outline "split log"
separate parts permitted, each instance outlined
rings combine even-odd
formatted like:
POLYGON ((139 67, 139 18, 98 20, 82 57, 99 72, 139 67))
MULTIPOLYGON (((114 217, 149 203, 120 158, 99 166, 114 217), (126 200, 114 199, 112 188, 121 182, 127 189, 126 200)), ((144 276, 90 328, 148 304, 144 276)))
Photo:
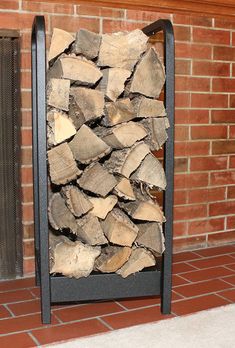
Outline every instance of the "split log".
POLYGON ((73 52, 76 54, 81 54, 87 58, 88 59, 93 59, 97 57, 98 55, 101 42, 101 35, 92 32, 86 29, 81 29, 77 32, 75 41, 73 47, 73 52))
MULTIPOLYGON (((79 121, 80 125, 81 125, 86 122, 94 120, 101 117, 104 113, 104 94, 100 91, 90 89, 86 88, 76 87, 78 88, 71 88, 70 94, 74 99, 74 103, 75 101, 76 105, 74 105, 74 111, 78 116, 80 120, 79 121)), ((71 115, 72 111, 70 111, 71 115)))
POLYGON ((106 34, 102 35, 100 50, 98 58, 98 66, 107 66, 112 67, 123 68, 128 70, 132 70, 142 53, 147 49, 147 44, 148 38, 141 30, 137 29, 128 33, 120 32, 112 34, 106 34))
POLYGON ((68 228, 73 232, 71 233, 77 234, 78 228, 78 226, 76 220, 74 216, 68 208, 65 203, 65 201, 60 194, 61 193, 54 193, 49 202, 48 215, 51 226, 56 230, 62 229, 64 228, 68 228))
POLYGON ((75 159, 80 162, 84 164, 88 164, 103 157, 111 152, 111 148, 101 139, 86 125, 82 125, 71 142, 68 144, 71 150, 75 159))
POLYGON ((91 212, 93 215, 101 219, 105 219, 108 213, 113 209, 116 204, 118 200, 116 196, 112 195, 111 195, 104 198, 100 197, 98 198, 94 197, 90 197, 89 199, 93 207, 92 211, 91 212))
POLYGON ((105 168, 98 163, 94 163, 96 164, 92 164, 85 169, 81 177, 78 181, 79 186, 85 190, 86 190, 100 196, 104 197, 116 186, 117 182, 117 181, 113 175, 108 172, 105 168))
POLYGON ((61 192, 63 196, 65 199, 67 205, 70 210, 76 217, 80 217, 90 211, 93 207, 92 203, 90 201, 86 195, 76 187, 70 185, 68 186, 63 187, 61 192))
POLYGON ((135 93, 139 93, 144 95, 148 97, 158 98, 165 82, 165 72, 164 67, 157 53, 153 47, 145 53, 139 63, 137 64, 130 87, 130 92, 135 93))
POLYGON ((120 124, 115 127, 109 128, 105 128, 103 132, 103 134, 100 134, 102 139, 110 146, 115 149, 122 149, 126 147, 130 147, 136 143, 137 141, 141 140, 147 136, 147 133, 145 129, 141 124, 134 122, 130 121, 130 122, 120 124))
POLYGON ((129 98, 123 98, 125 99, 120 99, 115 102, 109 102, 105 104, 105 116, 102 120, 102 124, 107 127, 113 126, 118 124, 132 120, 135 116, 134 108, 129 98))
POLYGON ((165 104, 161 101, 152 99, 141 96, 141 97, 134 98, 132 101, 136 115, 136 117, 141 118, 163 117, 166 116, 166 111, 164 105, 165 104))
POLYGON ((162 255, 165 249, 164 241, 164 237, 162 229, 162 224, 152 222, 154 223, 145 223, 137 224, 138 228, 139 228, 139 232, 135 242, 140 246, 146 247, 147 248, 154 252, 155 256, 159 256, 162 255))
POLYGON ((102 73, 92 61, 90 61, 83 57, 79 57, 66 55, 64 55, 59 58, 49 70, 48 73, 48 78, 60 78, 67 79, 80 85, 94 85, 102 77, 102 73))
POLYGON ((67 238, 64 242, 58 243, 54 249, 55 250, 51 250, 51 257, 53 260, 53 265, 50 271, 51 274, 56 273, 60 273, 68 277, 73 277, 77 278, 86 277, 91 273, 94 267, 95 259, 100 255, 101 249, 100 247, 94 247, 87 245, 85 245, 79 241, 72 242, 67 238))
POLYGON ((77 131, 85 122, 85 120, 80 109, 77 104, 75 99, 74 96, 70 95, 70 100, 69 113, 69 117, 71 118, 76 129, 77 131))
POLYGON ((124 212, 117 208, 114 208, 107 216, 105 220, 101 221, 101 223, 104 233, 107 238, 111 243, 123 246, 127 246, 131 247, 138 233, 138 229, 136 225, 132 222, 124 212))
POLYGON ((65 184, 77 178, 81 173, 77 166, 71 150, 67 143, 62 144, 57 146, 53 148, 47 152, 48 156, 49 170, 51 180, 55 185, 65 184))
POLYGON ((150 152, 150 150, 148 146, 143 142, 139 142, 134 145, 130 148, 126 148, 122 150, 117 150, 112 152, 111 157, 105 162, 105 166, 107 167, 110 172, 114 173, 119 174, 127 178, 129 178, 132 173, 133 172, 138 168, 140 164, 143 160, 150 152))
POLYGON ((62 53, 71 45, 74 40, 74 37, 69 33, 63 30, 56 28, 54 28, 51 40, 48 56, 48 60, 50 61, 58 56, 62 53))
POLYGON ((47 113, 48 127, 48 144, 51 145, 56 145, 70 138, 76 134, 76 128, 75 128, 71 119, 65 113, 59 112, 56 110, 52 110, 47 113))
POLYGON ((96 259, 95 264, 95 269, 100 271, 104 273, 110 273, 115 272, 125 264, 129 258, 131 254, 132 250, 130 247, 126 247, 110 246, 110 245, 102 249, 100 256, 96 259))
POLYGON ((164 144, 167 140, 168 139, 168 135, 166 131, 167 128, 169 128, 169 122, 167 117, 162 117, 164 118, 157 118, 145 119, 141 121, 142 125, 144 126, 148 133, 148 135, 145 141, 149 146, 152 152, 153 151, 158 151, 164 144))
POLYGON ((102 91, 105 95, 106 97, 112 101, 116 101, 119 96, 123 93, 124 89, 124 84, 128 77, 129 78, 131 73, 129 70, 118 68, 108 68, 102 70, 103 76, 97 87, 97 89, 102 91))
POLYGON ((69 99, 70 81, 65 79, 63 79, 51 78, 48 83, 47 86, 47 104, 54 107, 62 110, 67 111, 69 110, 69 99))
POLYGON ((133 189, 129 180, 125 178, 122 178, 120 182, 119 182, 117 186, 115 186, 114 191, 118 196, 118 197, 122 198, 126 200, 130 200, 132 201, 136 199, 133 189))
POLYGON ((122 203, 124 202, 119 202, 119 205, 132 219, 145 221, 156 222, 164 222, 165 220, 163 213, 159 205, 151 200, 147 200, 149 201, 142 201, 128 202, 122 203))
POLYGON ((77 220, 77 223, 80 228, 78 231, 77 235, 79 239, 80 239, 85 243, 91 245, 98 245, 107 244, 108 242, 104 235, 104 234, 99 221, 98 218, 91 213, 88 213, 88 214, 77 220))
POLYGON ((154 257, 151 253, 151 252, 143 248, 134 248, 129 259, 116 273, 120 275, 124 278, 132 274, 140 271, 144 268, 153 266, 157 263, 154 257))
POLYGON ((145 183, 151 188, 156 187, 162 190, 165 190, 166 186, 166 179, 164 170, 161 164, 157 158, 153 155, 152 154, 148 154, 142 162, 138 169, 135 171, 131 177, 132 180, 139 182, 145 183))

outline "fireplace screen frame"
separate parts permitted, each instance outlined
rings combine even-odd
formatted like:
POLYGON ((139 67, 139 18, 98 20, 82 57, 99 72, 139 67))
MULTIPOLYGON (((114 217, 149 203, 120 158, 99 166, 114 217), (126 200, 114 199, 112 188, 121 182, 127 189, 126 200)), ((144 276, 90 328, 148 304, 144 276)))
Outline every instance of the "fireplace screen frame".
POLYGON ((174 34, 171 22, 165 19, 158 20, 142 29, 144 33, 150 37, 158 32, 163 31, 164 41, 164 54, 166 77, 164 96, 164 101, 170 124, 168 131, 168 139, 164 147, 164 166, 167 182, 167 186, 164 196, 163 208, 166 219, 164 226, 165 244, 166 249, 163 255, 160 269, 145 270, 130 276, 124 279, 116 274, 92 274, 85 278, 76 279, 59 276, 51 276, 49 272, 49 248, 48 215, 47 208, 48 202, 47 146, 46 115, 46 55, 45 22, 44 16, 36 16, 32 28, 32 104, 33 126, 33 161, 35 242, 36 278, 36 284, 40 285, 41 295, 41 302, 42 322, 47 325, 51 320, 51 304, 63 302, 84 301, 130 297, 161 295, 161 313, 167 314, 171 312, 172 264, 173 205, 174 177, 174 34))

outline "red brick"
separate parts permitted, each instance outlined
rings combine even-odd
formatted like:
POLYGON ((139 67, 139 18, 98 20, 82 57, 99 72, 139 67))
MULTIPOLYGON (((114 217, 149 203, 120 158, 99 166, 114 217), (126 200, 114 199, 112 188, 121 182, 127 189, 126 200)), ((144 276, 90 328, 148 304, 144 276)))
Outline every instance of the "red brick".
POLYGON ((175 156, 180 156, 178 157, 187 156, 193 156, 208 155, 209 153, 209 143, 208 141, 192 142, 188 141, 186 142, 176 142, 175 145, 175 156))
POLYGON ((175 52, 176 58, 183 58, 202 59, 211 59, 212 53, 212 47, 211 47, 208 45, 203 45, 191 43, 179 43, 176 45, 175 52))
POLYGON ((25 168, 21 168, 21 180, 22 184, 32 184, 33 177, 32 176, 32 167, 23 167, 25 168))
POLYGON ((223 78, 214 78, 212 84, 212 90, 216 92, 226 92, 228 93, 235 92, 235 80, 234 80, 230 78, 229 79, 223 78))
POLYGON ((28 258, 23 260, 23 265, 24 275, 33 274, 35 273, 35 262, 34 258, 28 258))
POLYGON ((212 154, 231 154, 235 153, 235 141, 233 140, 226 140, 222 141, 213 141, 212 144, 212 154))
MULTIPOLYGON (((5 292, 1 292, 0 295, 0 302, 1 304, 6 303, 12 303, 14 302, 28 300, 33 299, 33 297, 29 290, 24 289, 26 290, 21 290, 5 292)), ((1 332, 1 328, 0 330, 1 332)))
POLYGON ((21 32, 21 49, 24 50, 30 50, 31 48, 31 30, 29 33, 29 31, 27 32, 21 32))
POLYGON ((173 234, 174 238, 181 236, 187 235, 188 229, 188 222, 180 222, 174 221, 173 228, 173 234))
POLYGON ((214 58, 215 60, 228 61, 234 61, 235 59, 235 48, 223 46, 215 46, 214 49, 214 58))
POLYGON ((17 341, 17 348, 31 348, 35 346, 35 343, 28 333, 20 333, 18 334, 13 334, 5 336, 0 337, 0 344, 1 348, 7 348, 14 347, 17 341))
POLYGON ((200 282, 201 283, 182 285, 183 286, 178 286, 176 290, 177 292, 185 297, 193 297, 201 295, 215 292, 227 289, 232 286, 219 279, 212 279, 212 280, 200 282))
POLYGON ((192 188, 199 187, 207 186, 208 184, 208 174, 206 173, 194 173, 192 174, 176 174, 175 177, 175 188, 178 189, 192 188))
POLYGON ((90 6, 84 5, 80 4, 82 5, 76 6, 76 10, 77 14, 82 15, 91 16, 106 17, 119 18, 123 18, 124 16, 124 10, 120 9, 110 8, 101 7, 92 5, 90 6))
POLYGON ((223 172, 214 172, 209 175, 211 175, 211 179, 210 181, 211 185, 222 185, 231 184, 235 184, 235 171, 225 171, 223 172))
POLYGON ((28 205, 23 204, 22 207, 22 221, 26 222, 27 221, 32 221, 34 219, 34 215, 33 206, 32 204, 28 205))
MULTIPOLYGON (((151 297, 135 298, 119 300, 118 303, 119 303, 128 309, 132 309, 144 307, 153 305, 157 305, 160 304, 160 296, 153 296, 151 297)), ((180 297, 179 295, 178 300, 180 297)))
POLYGON ((185 220, 199 218, 206 217, 207 213, 207 208, 206 204, 200 204, 202 205, 197 204, 199 205, 186 205, 178 206, 174 207, 174 218, 176 221, 179 220, 185 220))
POLYGON ((1 13, 0 14, 0 19, 1 27, 7 29, 31 29, 34 17, 34 15, 32 14, 21 13, 15 12, 14 13, 10 12, 3 12, 1 13))
POLYGON ((220 187, 218 188, 214 188, 206 189, 208 188, 200 189, 196 189, 188 191, 188 202, 191 203, 196 203, 211 202, 215 201, 224 200, 225 198, 225 187, 220 187))
POLYGON ((201 234, 210 232, 214 232, 224 230, 224 218, 219 218, 215 219, 206 219, 200 220, 190 221, 188 225, 188 234, 190 235, 201 234))
MULTIPOLYGON (((173 273, 172 278, 173 287, 179 287, 177 286, 185 284, 189 283, 188 281, 181 277, 177 275, 174 275, 173 273)), ((175 289, 176 291, 178 290, 176 289, 175 289)))
POLYGON ((193 73, 194 75, 209 76, 229 76, 230 74, 230 65, 229 63, 215 62, 197 61, 193 61, 193 73))
POLYGON ((21 88, 28 89, 32 88, 31 87, 31 72, 27 71, 23 71, 22 73, 21 71, 21 88))
POLYGON ((193 93, 191 97, 191 105, 192 107, 207 108, 226 108, 228 105, 228 96, 223 94, 209 94, 193 93))
POLYGON ((178 107, 189 107, 190 105, 190 94, 188 93, 176 92, 175 95, 175 106, 178 107))
POLYGON ((201 297, 196 298, 179 301, 173 304, 172 306, 172 310, 175 314, 179 315, 183 315, 196 312, 203 310, 207 310, 208 309, 225 305, 229 303, 227 300, 223 299, 218 296, 214 294, 210 294, 212 295, 199 296, 201 297))
POLYGON ((197 250, 196 253, 203 257, 208 257, 220 255, 232 253, 235 253, 235 246, 229 245, 225 246, 213 247, 202 250, 197 250))
POLYGON ((32 112, 27 110, 23 110, 22 112, 21 110, 22 121, 21 119, 22 125, 22 127, 31 127, 32 125, 32 112))
POLYGON ((188 77, 184 76, 176 76, 175 82, 177 83, 175 85, 176 91, 209 91, 210 89, 210 79, 208 78, 188 77))
POLYGON ((18 10, 19 8, 19 1, 17 0, 1 0, 0 5, 0 9, 1 9, 8 10, 6 9, 14 10, 18 10))
POLYGON ((234 94, 230 94, 230 102, 229 106, 232 108, 235 108, 235 95, 234 94))
POLYGON ((226 139, 227 137, 227 127, 225 126, 215 126, 209 125, 211 126, 192 126, 191 129, 191 136, 193 140, 196 139, 226 139))
POLYGON ((46 3, 34 1, 35 2, 23 0, 22 7, 23 10, 33 12, 45 14, 43 13, 52 13, 52 14, 56 13, 60 14, 64 14, 68 15, 69 14, 73 14, 73 5, 68 4, 54 3, 46 3))
POLYGON ((146 24, 147 23, 137 22, 129 22, 121 20, 114 20, 104 19, 103 22, 103 32, 106 33, 111 33, 121 31, 129 31, 134 30, 139 28, 139 29, 143 28, 146 24))
POLYGON ((235 276, 234 275, 232 276, 226 277, 224 280, 229 283, 233 285, 235 285, 235 276))
POLYGON ((217 170, 226 169, 227 167, 227 157, 223 156, 212 156, 208 157, 197 157, 191 158, 191 163, 190 170, 193 171, 202 171, 217 170))
MULTIPOLYGON (((221 233, 217 233, 208 235, 208 246, 214 246, 219 244, 223 244, 234 243, 235 241, 235 230, 233 231, 225 232, 221 233)), ((233 212, 234 214, 234 209, 233 212)))
POLYGON ((22 139, 22 146, 31 146, 32 144, 32 130, 30 129, 22 129, 21 133, 22 139))
POLYGON ((0 305, 0 319, 11 317, 11 315, 9 311, 2 305, 0 305))
POLYGON ((174 193, 174 205, 186 204, 187 200, 187 191, 182 191, 184 190, 179 191, 177 189, 174 193))
POLYGON ((10 290, 25 289, 35 286, 35 279, 33 278, 21 278, 21 279, 5 281, 1 281, 0 284, 0 290, 1 292, 10 290))
POLYGON ((229 185, 228 190, 227 198, 231 199, 235 198, 235 186, 230 186, 229 185))
POLYGON ((30 109, 31 107, 31 92, 27 91, 22 91, 21 94, 21 104, 22 108, 30 109))
POLYGON ((173 16, 173 23, 176 24, 186 24, 198 26, 202 26, 211 27, 212 25, 212 18, 195 16, 196 15, 191 16, 187 15, 175 14, 173 16))
POLYGON ((197 260, 189 262, 189 264, 197 268, 202 269, 219 266, 222 265, 228 265, 234 263, 234 258, 228 255, 219 255, 221 256, 217 256, 204 259, 197 260))
POLYGON ((25 257, 29 257, 34 256, 34 241, 29 241, 25 240, 24 242, 23 240, 23 247, 24 255, 25 257))
POLYGON ((230 264, 226 266, 228 268, 234 271, 235 271, 235 263, 231 264, 230 264))
POLYGON ((200 256, 193 252, 183 252, 175 254, 173 256, 173 262, 175 263, 185 261, 190 261, 195 259, 199 259, 200 257, 200 256))
POLYGON ((31 186, 25 186, 23 187, 22 188, 22 202, 26 203, 33 202, 33 187, 31 186))
POLYGON ((175 63, 175 74, 178 75, 190 75, 191 73, 191 61, 187 60, 182 60, 184 59, 177 60, 176 58, 175 63))
POLYGON ((162 18, 166 19, 170 19, 171 17, 171 15, 170 14, 162 13, 147 11, 143 11, 137 10, 139 11, 133 10, 127 10, 127 19, 130 19, 138 21, 145 21, 150 22, 155 21, 162 18))
POLYGON ((227 219, 227 229, 234 229, 235 231, 235 216, 228 216, 227 219))
POLYGON ((186 172, 188 168, 188 159, 186 158, 175 158, 174 163, 174 168, 175 172, 186 172))
POLYGON ((235 168, 235 156, 230 156, 229 163, 229 168, 235 168))
POLYGON ((209 206, 209 212, 210 216, 223 215, 234 214, 235 208, 235 201, 226 201, 228 202, 211 203, 209 206))
POLYGON ((181 141, 188 140, 189 138, 189 128, 188 126, 184 126, 180 125, 182 126, 175 126, 175 140, 177 141, 181 141))
POLYGON ((23 234, 24 238, 33 238, 34 236, 34 224, 32 223, 24 225, 23 226, 23 234))
POLYGON ((214 21, 214 27, 219 28, 231 29, 235 29, 235 21, 233 19, 229 18, 215 18, 214 21))
POLYGON ((190 272, 184 274, 184 278, 188 280, 193 282, 197 282, 205 280, 220 278, 228 276, 233 274, 234 273, 230 270, 224 267, 220 266, 217 267, 209 268, 201 270, 198 270, 190 272))
POLYGON ((227 109, 228 110, 212 110, 212 123, 235 123, 235 110, 231 110, 227 109))
POLYGON ((21 52, 21 69, 31 69, 31 53, 29 52, 21 52))
POLYGON ((190 41, 191 39, 190 27, 182 26, 184 27, 180 26, 174 26, 174 31, 175 41, 190 41))
POLYGON ((21 157, 22 165, 31 165, 32 163, 32 149, 30 148, 22 148, 21 151, 21 157))
POLYGON ((193 28, 193 41, 195 42, 216 44, 220 44, 229 45, 230 43, 230 33, 229 31, 219 30, 210 29, 202 28, 193 28))
POLYGON ((41 310, 40 305, 40 301, 38 298, 37 300, 33 300, 21 302, 19 303, 9 304, 8 306, 11 311, 16 316, 24 315, 28 314, 39 313, 41 310))
POLYGON ((224 297, 225 298, 230 301, 235 302, 235 289, 231 289, 233 290, 229 290, 220 292, 220 296, 224 297))
POLYGON ((183 109, 177 110, 176 108, 175 113, 175 120, 176 124, 202 124, 209 123, 209 111, 207 110, 189 110, 191 109, 181 110, 183 109))
POLYGON ((173 248, 174 252, 186 250, 190 250, 200 248, 205 248, 206 246, 206 236, 204 236, 200 235, 202 236, 198 236, 188 237, 188 236, 184 238, 174 239, 173 244, 173 248))
POLYGON ((77 32, 79 28, 84 28, 90 30, 90 31, 99 32, 99 19, 89 18, 85 18, 69 16, 51 16, 51 24, 52 28, 56 27, 65 30, 69 32, 77 32))
POLYGON ((235 139, 235 126, 230 126, 229 129, 229 139, 235 139))
POLYGON ((178 262, 180 263, 174 263, 172 269, 174 274, 178 274, 187 272, 192 271, 193 271, 197 268, 193 267, 187 263, 183 262, 178 262))

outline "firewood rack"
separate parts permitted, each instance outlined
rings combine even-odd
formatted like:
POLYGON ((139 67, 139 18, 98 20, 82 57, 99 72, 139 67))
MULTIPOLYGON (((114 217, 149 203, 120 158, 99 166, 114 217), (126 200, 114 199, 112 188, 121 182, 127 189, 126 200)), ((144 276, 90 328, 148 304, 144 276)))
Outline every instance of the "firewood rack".
POLYGON ((35 245, 36 284, 40 285, 42 322, 48 325, 51 321, 51 304, 80 301, 104 300, 122 298, 161 295, 161 310, 163 314, 171 313, 171 292, 172 282, 171 278, 173 214, 173 184, 174 162, 174 36, 172 24, 169 20, 161 19, 143 28, 143 32, 150 37, 158 32, 163 32, 164 42, 164 53, 166 77, 164 96, 164 101, 170 124, 168 131, 168 139, 164 147, 164 166, 167 182, 167 187, 164 193, 163 207, 166 219, 164 226, 165 244, 165 251, 162 257, 160 269, 156 268, 147 269, 123 279, 122 277, 116 274, 102 274, 94 273, 85 278, 76 279, 59 276, 49 275, 49 260, 48 205, 47 145, 46 116, 46 54, 45 21, 43 16, 36 16, 32 28, 32 105, 33 131, 33 167, 34 201, 35 245))

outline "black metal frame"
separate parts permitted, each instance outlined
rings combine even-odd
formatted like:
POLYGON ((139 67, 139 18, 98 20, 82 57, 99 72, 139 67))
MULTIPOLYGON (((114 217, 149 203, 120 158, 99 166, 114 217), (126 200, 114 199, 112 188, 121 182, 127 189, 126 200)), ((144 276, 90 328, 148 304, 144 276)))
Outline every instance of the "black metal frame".
POLYGON ((166 249, 162 258, 161 270, 156 269, 143 271, 124 279, 116 274, 92 274, 86 278, 76 279, 59 276, 50 276, 49 271, 48 219, 47 212, 47 158, 46 153, 47 147, 46 124, 46 58, 45 35, 45 22, 43 16, 36 16, 33 24, 32 35, 32 97, 33 119, 33 153, 34 175, 34 207, 35 229, 36 275, 36 284, 40 284, 41 298, 42 322, 47 325, 51 319, 50 311, 51 303, 75 301, 83 301, 130 297, 161 295, 161 309, 164 314, 171 313, 171 274, 172 250, 173 204, 173 183, 174 161, 174 37, 172 25, 169 20, 159 20, 144 28, 143 32, 150 37, 161 30, 164 34, 165 62, 166 75, 165 92, 165 104, 171 126, 168 131, 168 140, 164 148, 165 159, 164 164, 167 181, 167 188, 164 195, 164 210, 166 218, 166 222, 164 226, 165 242, 166 249))

